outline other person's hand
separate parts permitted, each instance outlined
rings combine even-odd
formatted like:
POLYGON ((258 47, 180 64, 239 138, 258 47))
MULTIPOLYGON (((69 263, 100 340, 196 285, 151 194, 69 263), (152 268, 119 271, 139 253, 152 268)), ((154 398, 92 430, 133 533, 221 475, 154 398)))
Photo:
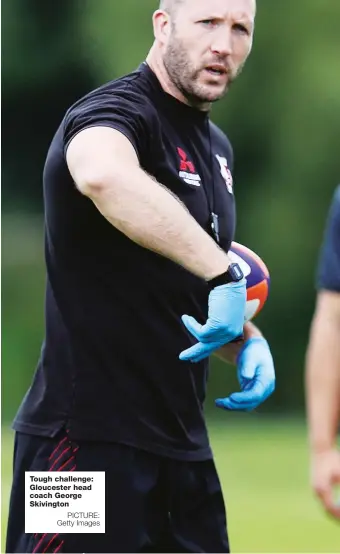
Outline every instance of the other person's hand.
POLYGON ((335 498, 336 490, 336 486, 340 486, 340 451, 335 448, 331 449, 312 453, 311 464, 311 473, 312 487, 322 504, 327 513, 340 520, 340 493, 337 499, 335 498))

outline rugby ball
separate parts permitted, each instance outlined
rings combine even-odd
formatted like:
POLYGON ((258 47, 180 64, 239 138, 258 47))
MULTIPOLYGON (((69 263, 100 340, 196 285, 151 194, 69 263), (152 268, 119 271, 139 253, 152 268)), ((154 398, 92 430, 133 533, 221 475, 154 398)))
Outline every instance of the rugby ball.
POLYGON ((247 281, 247 296, 245 321, 248 321, 254 318, 262 309, 269 295, 270 279, 270 275, 267 267, 261 258, 257 254, 247 247, 239 243, 233 241, 228 254, 233 262, 235 262, 239 264, 247 281))

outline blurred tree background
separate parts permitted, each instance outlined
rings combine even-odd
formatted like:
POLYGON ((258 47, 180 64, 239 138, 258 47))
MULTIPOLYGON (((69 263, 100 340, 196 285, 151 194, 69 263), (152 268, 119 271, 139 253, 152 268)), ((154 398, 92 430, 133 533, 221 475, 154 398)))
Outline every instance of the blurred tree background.
MULTIPOLYGON (((271 343, 277 366, 278 384, 276 393, 261 410, 272 412, 298 411, 303 407, 303 365, 309 326, 314 306, 314 282, 315 266, 327 210, 334 189, 339 180, 340 78, 339 64, 340 38, 338 27, 340 3, 333 0, 286 0, 282 2, 259 0, 255 39, 253 52, 241 76, 225 99, 213 108, 212 117, 230 137, 236 153, 235 186, 238 207, 238 223, 236 239, 252 248, 263 257, 271 272, 271 296, 258 322, 271 343)), ((44 273, 42 239, 42 171, 46 152, 53 134, 65 111, 72 102, 92 88, 134 69, 144 58, 152 41, 151 12, 158 5, 156 0, 126 0, 122 2, 107 0, 61 0, 57 2, 34 0, 12 0, 2 4, 2 37, 3 57, 2 80, 3 152, 2 161, 3 223, 2 275, 3 279, 3 417, 6 421, 12 417, 30 381, 38 356, 43 330, 44 273)), ((214 360, 209 392, 212 397, 235 386, 234 372, 214 360)), ((212 405, 208 398, 207 409, 212 405)))

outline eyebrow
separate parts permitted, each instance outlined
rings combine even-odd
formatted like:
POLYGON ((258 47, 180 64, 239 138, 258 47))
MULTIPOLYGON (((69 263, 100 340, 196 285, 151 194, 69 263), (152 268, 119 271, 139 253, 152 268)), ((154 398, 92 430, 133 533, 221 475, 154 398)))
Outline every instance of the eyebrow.
POLYGON ((243 24, 248 25, 252 27, 253 27, 255 23, 255 19, 251 19, 248 17, 239 17, 241 18, 236 18, 236 21, 243 24))
POLYGON ((247 12, 243 12, 238 14, 237 15, 237 19, 240 19, 249 21, 253 21, 253 18, 250 18, 248 14, 245 13, 247 12))
MULTIPOLYGON (((201 15, 196 18, 202 20, 207 19, 220 20, 224 19, 224 16, 220 14, 214 13, 205 12, 201 15)), ((235 15, 235 19, 236 21, 251 25, 255 24, 254 23, 254 19, 249 17, 247 14, 243 13, 235 15)))

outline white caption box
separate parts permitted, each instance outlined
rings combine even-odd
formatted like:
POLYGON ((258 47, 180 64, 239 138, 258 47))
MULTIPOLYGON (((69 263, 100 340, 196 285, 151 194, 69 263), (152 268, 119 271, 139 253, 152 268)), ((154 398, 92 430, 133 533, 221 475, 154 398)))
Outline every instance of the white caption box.
POLYGON ((105 533, 105 472, 25 472, 25 533, 105 533))

